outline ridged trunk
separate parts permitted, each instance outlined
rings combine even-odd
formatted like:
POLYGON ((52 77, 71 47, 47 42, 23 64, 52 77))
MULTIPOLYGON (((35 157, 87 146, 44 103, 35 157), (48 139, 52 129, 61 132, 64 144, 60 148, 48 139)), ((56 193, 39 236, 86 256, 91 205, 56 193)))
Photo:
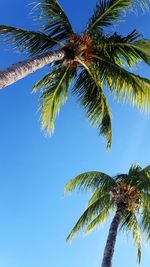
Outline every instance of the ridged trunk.
POLYGON ((112 267, 112 258, 114 253, 114 249, 116 241, 117 233, 120 222, 121 217, 122 213, 122 209, 120 208, 118 208, 112 222, 110 227, 108 236, 105 248, 104 253, 103 259, 101 267, 112 267))
POLYGON ((1 89, 17 81, 41 68, 55 61, 63 59, 65 56, 65 51, 63 50, 59 50, 57 51, 44 53, 28 59, 17 63, 1 71, 0 72, 0 89, 1 89))

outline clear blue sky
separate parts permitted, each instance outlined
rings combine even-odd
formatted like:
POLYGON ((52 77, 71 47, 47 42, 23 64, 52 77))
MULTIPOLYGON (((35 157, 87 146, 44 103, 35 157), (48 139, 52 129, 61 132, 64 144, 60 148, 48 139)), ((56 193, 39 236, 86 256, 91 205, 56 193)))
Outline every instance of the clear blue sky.
MULTIPOLYGON (((87 196, 74 195, 63 198, 63 188, 67 181, 79 173, 89 170, 101 170, 113 175, 119 172, 126 172, 132 163, 138 163, 143 167, 149 164, 150 154, 149 136, 150 130, 150 118, 130 106, 117 103, 110 97, 110 104, 112 112, 113 126, 113 142, 111 152, 106 152, 104 139, 98 137, 96 129, 91 128, 75 100, 72 97, 62 109, 56 124, 56 128, 54 136, 50 138, 46 138, 40 129, 39 114, 37 114, 38 102, 38 95, 31 95, 31 88, 47 69, 33 74, 0 92, 0 221, 0 266, 5 267, 84 267, 96 267, 100 266, 103 251, 108 231, 109 222, 103 227, 84 238, 82 233, 70 244, 65 243, 65 239, 75 222, 85 207, 87 196)), ((31 29, 35 28, 29 15, 31 0, 26 0, 1 1, 1 9, 0 24, 6 24, 31 29)), ((76 31, 82 30, 95 5, 96 0, 70 0, 60 0, 76 31)), ((114 267, 137 266, 135 249, 131 237, 120 234, 117 240, 116 251, 114 257, 114 267)), ((125 34, 136 28, 147 38, 150 38, 149 28, 150 14, 141 15, 137 16, 132 15, 126 19, 126 23, 122 23, 113 29, 125 34)), ((24 58, 0 44, 0 69, 24 58)), ((143 252, 142 267, 149 266, 150 256, 150 247, 143 243, 143 252)), ((135 71, 146 77, 150 78, 150 71, 145 65, 140 65, 135 71)))

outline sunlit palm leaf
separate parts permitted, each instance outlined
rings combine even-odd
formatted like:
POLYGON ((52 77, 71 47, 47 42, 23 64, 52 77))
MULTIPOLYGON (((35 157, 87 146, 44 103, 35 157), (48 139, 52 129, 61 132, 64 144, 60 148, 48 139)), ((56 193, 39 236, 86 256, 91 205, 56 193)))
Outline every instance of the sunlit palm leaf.
POLYGON ((105 182, 102 183, 101 186, 99 186, 97 190, 93 193, 88 202, 87 206, 90 206, 91 205, 99 199, 100 199, 103 206, 106 206, 108 202, 109 204, 111 199, 110 194, 110 192, 109 194, 110 189, 114 186, 115 182, 114 180, 109 179, 105 179, 105 182))
POLYGON ((141 77, 130 72, 116 64, 113 61, 109 60, 105 57, 93 56, 98 59, 97 60, 97 66, 99 66, 98 71, 99 69, 99 74, 100 78, 104 81, 105 85, 108 85, 111 91, 118 100, 127 101, 133 105, 134 106, 138 107, 141 111, 143 110, 149 113, 150 109, 150 80, 141 77))
POLYGON ((69 67, 62 67, 56 69, 46 76, 34 86, 33 91, 39 89, 37 88, 42 87, 43 91, 41 96, 40 107, 42 115, 42 127, 46 132, 51 133, 54 131, 54 123, 56 115, 59 113, 61 104, 65 103, 67 99, 68 95, 68 90, 70 79, 69 71, 69 67))
POLYGON ((84 191, 91 189, 95 189, 102 185, 106 183, 114 184, 115 183, 113 179, 108 175, 104 173, 95 171, 91 171, 93 172, 89 172, 83 173, 79 175, 74 178, 69 182, 67 184, 65 187, 65 193, 71 192, 72 191, 77 188, 78 188, 79 191, 86 190, 84 191))
POLYGON ((109 207, 105 207, 105 209, 103 209, 95 219, 91 221, 87 227, 84 232, 86 233, 84 234, 86 234, 92 231, 97 227, 102 224, 106 221, 109 215, 111 206, 107 206, 109 207))

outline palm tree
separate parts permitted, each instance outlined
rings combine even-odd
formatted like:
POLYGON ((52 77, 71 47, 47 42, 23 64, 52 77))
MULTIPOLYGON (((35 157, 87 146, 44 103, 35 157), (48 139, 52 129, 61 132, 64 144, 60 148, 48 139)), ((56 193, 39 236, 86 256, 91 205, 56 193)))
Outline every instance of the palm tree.
POLYGON ((0 25, 0 35, 6 44, 10 44, 17 50, 23 52, 27 52, 29 56, 27 60, 18 63, 0 72, 0 87, 1 89, 9 85, 44 66, 53 63, 50 67, 48 74, 35 84, 33 91, 35 92, 38 88, 42 88, 40 100, 40 107, 42 115, 42 127, 49 133, 53 132, 55 117, 59 113, 61 105, 67 100, 68 94, 68 90, 73 80, 72 91, 74 95, 76 95, 81 105, 85 110, 87 116, 92 125, 96 126, 99 130, 100 134, 106 137, 107 141, 107 147, 110 148, 112 137, 111 112, 104 91, 105 86, 109 88, 111 93, 120 100, 128 100, 141 110, 149 110, 150 104, 150 80, 141 77, 129 71, 128 67, 132 67, 138 62, 144 62, 150 66, 150 41, 144 38, 135 30, 130 33, 126 36, 122 36, 116 33, 110 34, 105 32, 105 27, 110 27, 121 18, 126 10, 134 11, 138 3, 143 9, 148 7, 147 0, 99 0, 93 14, 90 18, 85 28, 81 34, 75 33, 66 15, 57 0, 44 0, 34 8, 36 16, 43 25, 42 30, 38 32, 26 30, 4 25, 0 25))
POLYGON ((150 165, 143 169, 138 165, 132 165, 127 174, 119 174, 114 177, 112 177, 104 173, 95 171, 87 172, 79 175, 70 181, 65 188, 65 193, 72 192, 76 187, 80 193, 80 191, 92 191, 92 195, 88 202, 86 209, 79 219, 67 238, 67 240, 71 240, 76 235, 79 230, 83 228, 85 234, 87 233, 99 225, 105 222, 111 212, 114 212, 115 214, 111 223, 102 261, 102 267, 108 267, 112 266, 112 261, 118 228, 121 230, 131 231, 137 248, 138 258, 139 264, 141 257, 141 232, 145 233, 148 239, 150 239, 150 169, 150 165))

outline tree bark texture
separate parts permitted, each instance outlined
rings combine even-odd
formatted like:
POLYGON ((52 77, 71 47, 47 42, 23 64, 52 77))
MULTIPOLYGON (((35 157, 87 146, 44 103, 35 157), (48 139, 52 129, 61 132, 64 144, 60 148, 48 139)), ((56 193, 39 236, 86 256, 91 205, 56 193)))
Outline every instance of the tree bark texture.
POLYGON ((110 227, 108 236, 106 244, 104 251, 103 259, 101 267, 112 267, 112 258, 114 253, 114 249, 116 241, 117 233, 120 222, 121 217, 122 213, 122 210, 119 208, 118 208, 112 222, 110 227))
POLYGON ((63 50, 59 50, 57 51, 44 53, 28 59, 17 63, 1 71, 0 72, 0 89, 1 89, 17 81, 41 68, 53 62, 58 60, 62 60, 65 56, 65 51, 63 50))

